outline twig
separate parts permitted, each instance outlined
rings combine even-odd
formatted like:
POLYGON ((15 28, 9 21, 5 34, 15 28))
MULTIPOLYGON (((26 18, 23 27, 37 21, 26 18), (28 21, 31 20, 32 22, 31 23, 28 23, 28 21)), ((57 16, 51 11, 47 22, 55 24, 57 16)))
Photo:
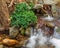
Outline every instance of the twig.
POLYGON ((15 0, 12 0, 9 6, 7 7, 11 7, 13 5, 14 1, 15 0))

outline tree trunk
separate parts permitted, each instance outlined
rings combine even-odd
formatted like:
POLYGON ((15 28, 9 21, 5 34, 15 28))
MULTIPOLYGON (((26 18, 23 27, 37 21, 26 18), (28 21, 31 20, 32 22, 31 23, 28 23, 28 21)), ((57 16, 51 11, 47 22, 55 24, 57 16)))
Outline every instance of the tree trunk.
POLYGON ((6 0, 0 0, 0 23, 2 26, 1 28, 0 26, 0 30, 8 30, 9 28, 9 13, 6 2, 4 1, 6 0))

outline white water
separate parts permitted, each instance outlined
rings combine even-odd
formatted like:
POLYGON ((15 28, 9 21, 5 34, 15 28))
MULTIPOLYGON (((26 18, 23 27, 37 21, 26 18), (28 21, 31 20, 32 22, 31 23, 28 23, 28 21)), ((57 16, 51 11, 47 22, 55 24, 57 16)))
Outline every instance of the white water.
POLYGON ((38 43, 40 46, 45 45, 45 44, 47 41, 47 37, 45 36, 43 36, 43 31, 40 29, 38 29, 38 35, 39 33, 38 40, 39 38, 38 43))
MULTIPOLYGON (((55 39, 53 36, 53 38, 49 38, 45 36, 44 37, 44 32, 40 29, 36 30, 38 31, 36 32, 35 28, 33 34, 31 30, 31 35, 29 39, 28 38, 28 43, 26 45, 27 48, 41 48, 39 47, 43 48, 47 48, 49 47, 45 47, 46 43, 50 44, 50 43, 56 47, 54 48, 60 48, 60 39, 58 39, 59 37, 58 33, 56 36, 56 34, 53 35, 55 35, 55 39), (48 42, 47 43, 47 41, 48 41, 48 42)), ((55 26, 55 31, 53 32, 57 33, 56 31, 56 27, 55 26)))
POLYGON ((52 44, 53 46, 54 44, 55 48, 60 48, 60 39, 54 38, 53 37, 50 41, 52 44))
POLYGON ((54 20, 54 18, 48 15, 48 17, 43 18, 48 21, 50 21, 54 20))
POLYGON ((43 36, 43 31, 40 29, 39 28, 37 34, 34 35, 30 37, 28 42, 26 46, 28 48, 37 48, 35 47, 39 45, 40 46, 46 45, 44 44, 47 42, 48 38, 45 36, 43 36))
POLYGON ((37 36, 31 36, 29 39, 29 43, 25 46, 28 48, 35 48, 35 47, 37 36))
POLYGON ((60 48, 60 33, 59 35, 56 31, 57 28, 58 30, 58 27, 55 27, 54 33, 54 37, 52 39, 51 38, 49 42, 53 45, 56 47, 54 48, 60 48))

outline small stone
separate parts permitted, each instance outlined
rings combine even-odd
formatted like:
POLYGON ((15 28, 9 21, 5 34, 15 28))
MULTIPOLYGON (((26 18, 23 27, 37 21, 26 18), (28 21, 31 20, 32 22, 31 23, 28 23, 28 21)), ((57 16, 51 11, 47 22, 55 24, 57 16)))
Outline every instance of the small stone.
POLYGON ((27 36, 30 36, 31 32, 30 34, 30 28, 27 28, 25 33, 26 33, 27 36))
POLYGON ((19 32, 19 30, 17 28, 13 27, 10 28, 10 32, 9 32, 11 37, 14 37, 12 38, 16 37, 16 36, 19 32))

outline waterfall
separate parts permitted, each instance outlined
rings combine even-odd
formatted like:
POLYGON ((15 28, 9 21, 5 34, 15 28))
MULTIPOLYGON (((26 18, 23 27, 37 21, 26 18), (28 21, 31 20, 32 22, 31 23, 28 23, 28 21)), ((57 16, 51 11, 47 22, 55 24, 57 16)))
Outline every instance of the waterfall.
POLYGON ((53 45, 56 47, 54 48, 60 48, 60 33, 59 35, 57 31, 56 33, 56 29, 58 29, 58 27, 55 27, 54 31, 54 35, 52 36, 55 36, 51 39, 50 40, 49 42, 53 45))
POLYGON ((60 39, 54 38, 53 37, 50 41, 51 44, 55 46, 55 48, 60 48, 60 39))
POLYGON ((43 31, 40 29, 38 29, 36 33, 35 31, 33 35, 32 33, 32 37, 31 35, 29 39, 28 38, 28 43, 26 45, 27 48, 36 48, 37 46, 41 46, 45 45, 48 39, 47 37, 43 35, 43 31))
MULTIPOLYGON (((48 37, 44 35, 44 31, 42 29, 38 29, 36 33, 36 29, 34 29, 34 32, 32 33, 32 30, 31 33, 32 35, 30 36, 30 38, 28 39, 28 43, 26 45, 27 48, 49 48, 46 46, 47 44, 51 44, 56 47, 55 48, 60 48, 60 39, 58 39, 59 38, 59 36, 57 36, 59 34, 56 32, 56 26, 54 30, 55 33, 57 33, 57 35, 54 34, 55 36, 52 38, 51 37, 48 37), (54 38, 55 37, 55 38, 54 38)), ((31 28, 33 30, 32 28, 31 28)))
MULTIPOLYGON (((53 35, 48 37, 48 36, 44 34, 47 32, 43 32, 45 31, 40 28, 36 29, 32 27, 31 29, 31 33, 30 37, 27 42, 26 47, 27 48, 50 48, 46 46, 48 46, 48 44, 54 45, 52 46, 55 46, 55 48, 60 48, 60 44, 59 46, 60 42, 60 33, 59 35, 56 31, 57 27, 55 27, 54 32, 54 34, 53 35), (53 36, 53 37, 52 38, 52 36, 53 36)), ((48 17, 44 18, 50 21, 54 19, 55 18, 53 18, 48 15, 48 17)))

